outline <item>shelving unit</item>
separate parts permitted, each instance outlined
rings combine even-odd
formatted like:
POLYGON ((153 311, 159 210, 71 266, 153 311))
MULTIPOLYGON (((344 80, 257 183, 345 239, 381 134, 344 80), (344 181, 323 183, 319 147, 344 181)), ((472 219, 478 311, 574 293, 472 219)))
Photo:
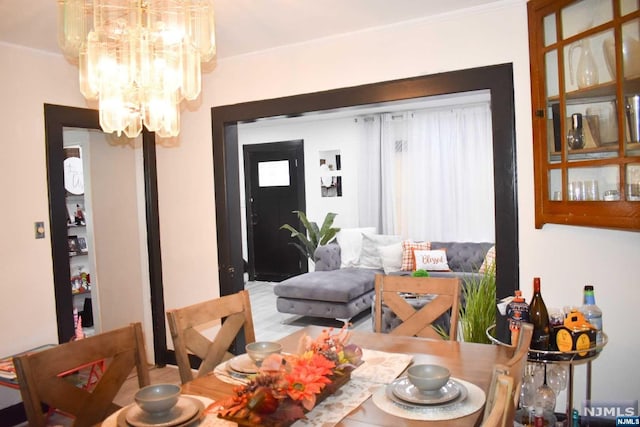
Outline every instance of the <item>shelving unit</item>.
POLYGON ((90 252, 88 243, 87 222, 85 211, 84 176, 82 165, 82 149, 78 146, 64 147, 65 155, 65 203, 67 211, 67 230, 69 265, 69 283, 73 300, 73 307, 81 316, 83 329, 87 332, 94 325, 91 285, 91 262, 89 258, 90 252))
POLYGON ((528 6, 531 68, 536 217, 536 228, 548 223, 579 225, 636 230, 640 229, 640 14, 638 2, 622 2, 615 0, 530 0, 528 6), (583 126, 585 145, 579 148, 571 148, 567 141, 572 115, 578 114, 583 126))

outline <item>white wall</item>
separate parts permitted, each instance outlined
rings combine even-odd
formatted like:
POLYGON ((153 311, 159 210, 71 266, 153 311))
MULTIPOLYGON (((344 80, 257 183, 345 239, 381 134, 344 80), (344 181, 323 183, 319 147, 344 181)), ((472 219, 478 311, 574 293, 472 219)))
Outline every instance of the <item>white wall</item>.
MULTIPOLYGON (((640 296, 640 289, 633 265, 640 257, 640 233, 589 228, 548 225, 541 230, 534 229, 533 165, 526 3, 522 0, 506 0, 491 8, 348 35, 219 61, 215 70, 204 76, 202 98, 183 113, 181 136, 158 150, 158 180, 163 272, 166 308, 177 307, 219 295, 216 242, 210 107, 447 71, 501 63, 513 63, 514 71, 519 205, 518 210, 521 284, 529 297, 532 276, 541 276, 544 297, 550 307, 579 302, 583 284, 595 284, 598 303, 604 311, 604 324, 611 343, 594 364, 594 399, 640 399, 640 387, 635 360, 640 348, 632 316, 640 296)), ((0 88, 3 94, 0 113, 4 135, 0 160, 0 185, 5 205, 0 214, 0 290, 3 296, 0 306, 0 353, 6 354, 57 340, 46 185, 43 102, 86 107, 77 85, 77 69, 60 57, 0 44, 0 88), (33 221, 45 220, 47 238, 35 241, 33 221)), ((580 403, 584 370, 577 370, 576 402, 580 403)), ((0 408, 16 397, 0 390, 0 408)))
MULTIPOLYGON (((258 122, 238 125, 238 139, 240 145, 245 145, 303 139, 304 145, 306 213, 310 220, 321 224, 328 212, 338 213, 333 224, 338 227, 356 227, 358 220, 357 185, 358 133, 357 123, 351 118, 337 118, 318 121, 298 120, 294 119, 258 122), (320 183, 320 152, 336 150, 341 151, 342 166, 341 171, 337 171, 342 177, 343 197, 322 197, 320 183)), ((240 190, 242 211, 245 212, 244 189, 244 180, 242 148, 240 148, 240 190)))
MULTIPOLYGON (((597 399, 635 399, 640 397, 640 381, 629 381, 629 372, 635 372, 633 358, 640 349, 640 343, 625 336, 635 331, 626 314, 634 311, 640 292, 635 274, 628 268, 619 267, 622 259, 631 263, 640 256, 640 233, 591 228, 548 225, 538 231, 534 226, 534 197, 531 108, 526 1, 506 1, 497 3, 493 8, 386 28, 370 32, 362 32, 220 61, 214 72, 205 76, 203 105, 223 105, 317 91, 501 63, 513 63, 516 118, 519 242, 520 254, 520 281, 526 297, 530 299, 532 278, 537 275, 542 278, 543 294, 549 307, 580 303, 583 284, 595 284, 598 303, 604 311, 605 328, 609 334, 610 344, 594 364, 592 398, 597 399)), ((210 139, 210 110, 200 109, 183 117, 182 138, 184 142, 210 139)), ((575 405, 579 406, 584 388, 584 368, 577 368, 576 373, 575 405)))

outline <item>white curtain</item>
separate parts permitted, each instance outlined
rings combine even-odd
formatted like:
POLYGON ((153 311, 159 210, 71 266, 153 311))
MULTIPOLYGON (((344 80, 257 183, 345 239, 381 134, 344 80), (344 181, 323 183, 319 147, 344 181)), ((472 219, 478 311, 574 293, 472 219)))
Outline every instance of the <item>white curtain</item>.
POLYGON ((367 184, 363 191, 362 178, 359 186, 363 203, 367 203, 367 212, 360 211, 360 226, 373 225, 370 221, 376 218, 379 232, 386 234, 395 234, 418 240, 475 241, 495 241, 493 160, 490 104, 485 102, 477 104, 381 115, 379 139, 376 139, 375 121, 363 122, 362 135, 370 139, 360 147, 365 149, 360 169, 367 184), (377 159, 379 166, 372 166, 377 159))
POLYGON ((376 227, 376 230, 381 231, 381 217, 380 213, 382 204, 381 195, 382 176, 381 167, 381 151, 380 146, 382 142, 381 137, 380 116, 375 116, 361 117, 356 119, 360 133, 358 151, 360 155, 358 171, 358 199, 359 227, 376 227))

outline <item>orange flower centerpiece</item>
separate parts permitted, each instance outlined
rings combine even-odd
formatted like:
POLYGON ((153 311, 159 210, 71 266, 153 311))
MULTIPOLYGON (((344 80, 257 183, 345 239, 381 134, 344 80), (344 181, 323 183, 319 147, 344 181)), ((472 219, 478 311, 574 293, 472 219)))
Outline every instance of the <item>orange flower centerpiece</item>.
POLYGON ((361 364, 362 350, 356 345, 347 343, 351 334, 345 326, 335 334, 332 327, 322 332, 315 340, 307 336, 303 336, 300 342, 298 354, 273 354, 263 361, 257 374, 250 379, 249 383, 234 389, 234 395, 220 402, 215 402, 207 409, 207 413, 217 413, 219 417, 231 420, 243 426, 252 426, 256 425, 274 427, 287 426, 300 419, 320 401, 334 392, 350 378, 351 371, 361 364))

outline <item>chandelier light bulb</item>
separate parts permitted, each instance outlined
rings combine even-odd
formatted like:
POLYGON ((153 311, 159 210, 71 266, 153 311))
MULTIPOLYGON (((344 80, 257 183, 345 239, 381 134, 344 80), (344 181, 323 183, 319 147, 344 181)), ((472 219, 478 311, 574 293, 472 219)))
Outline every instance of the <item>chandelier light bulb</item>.
POLYGON ((80 91, 87 100, 99 100, 100 124, 104 132, 120 134, 124 132, 129 138, 139 135, 143 126, 162 137, 178 136, 180 123, 180 104, 183 99, 195 100, 201 92, 201 64, 211 61, 215 56, 214 12, 211 0, 58 0, 58 42, 65 56, 78 64, 80 91))

